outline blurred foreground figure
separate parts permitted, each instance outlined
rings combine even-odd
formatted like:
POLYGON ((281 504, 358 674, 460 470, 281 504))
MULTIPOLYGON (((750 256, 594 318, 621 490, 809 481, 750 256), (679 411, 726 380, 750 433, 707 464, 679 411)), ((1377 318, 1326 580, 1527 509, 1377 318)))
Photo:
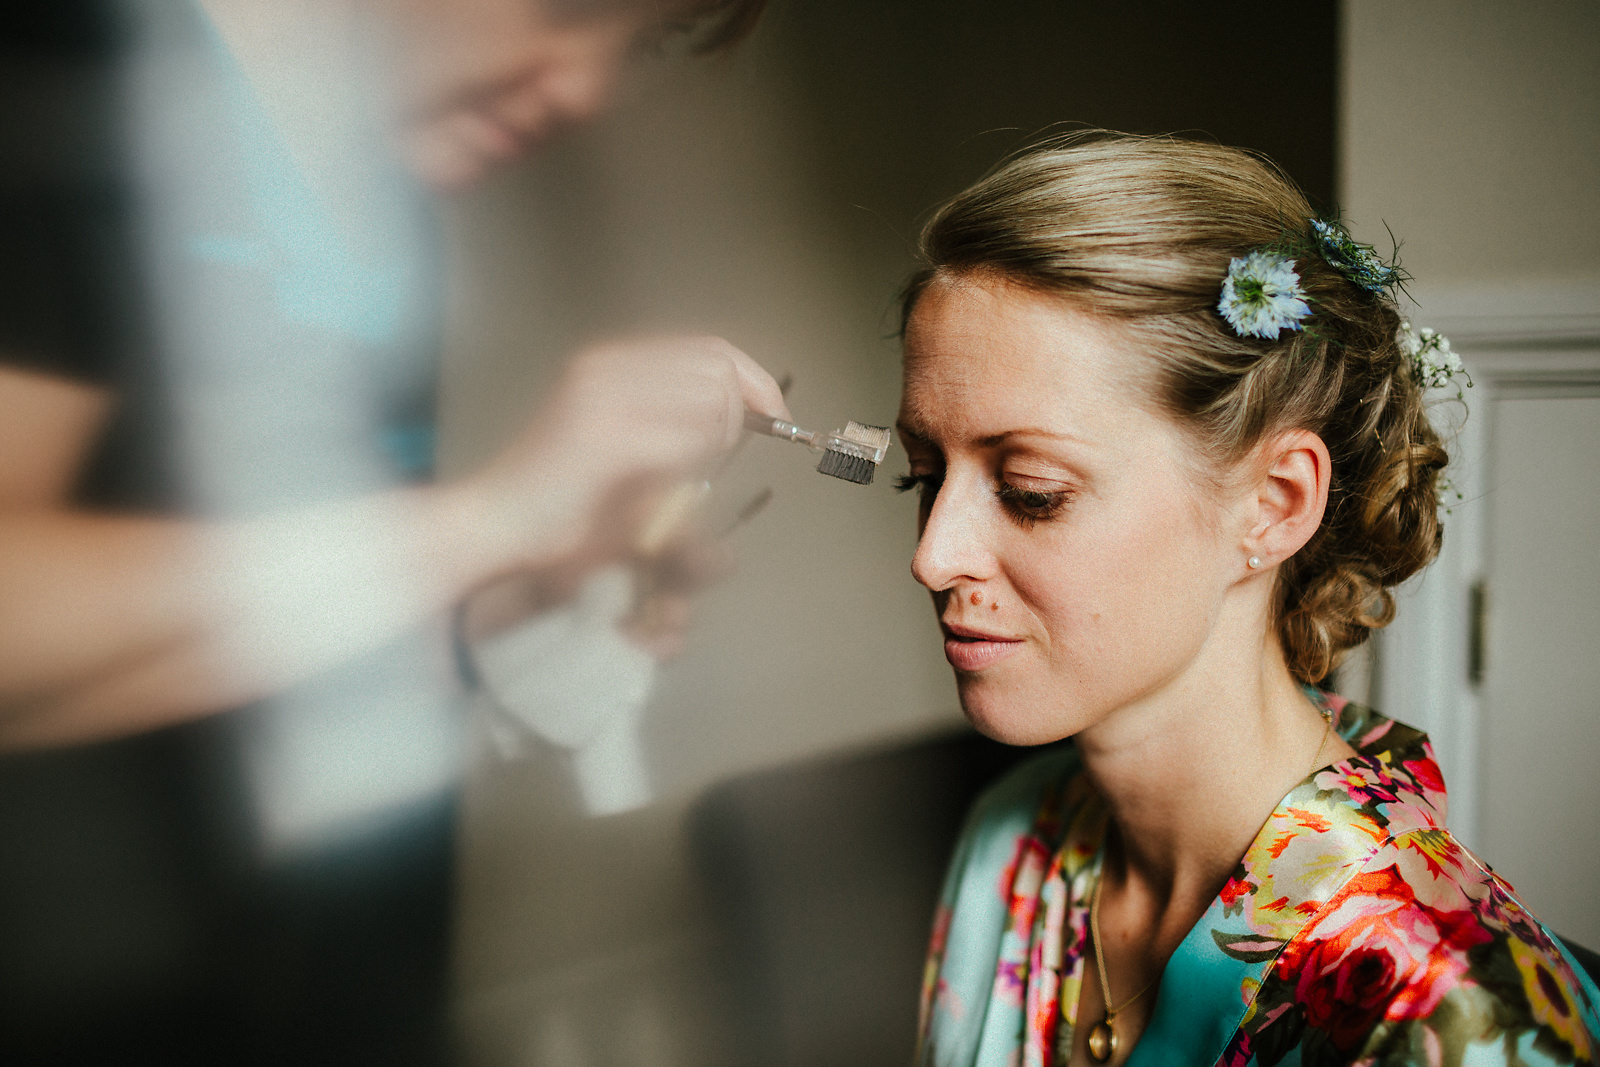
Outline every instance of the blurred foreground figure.
POLYGON ((432 1063, 447 1060, 444 1012, 459 725, 444 619, 468 591, 505 573, 542 573, 563 584, 627 555, 654 493, 712 459, 737 439, 744 407, 785 414, 777 386, 748 357, 715 338, 665 339, 582 352, 525 432, 491 465, 453 484, 431 482, 440 287, 423 187, 455 189, 600 109, 629 54, 678 34, 691 50, 721 47, 747 30, 760 0, 131 0, 118 4, 76 0, 7 19, 0 79, 8 120, 0 140, 0 749, 0 1058, 9 1063, 432 1063))

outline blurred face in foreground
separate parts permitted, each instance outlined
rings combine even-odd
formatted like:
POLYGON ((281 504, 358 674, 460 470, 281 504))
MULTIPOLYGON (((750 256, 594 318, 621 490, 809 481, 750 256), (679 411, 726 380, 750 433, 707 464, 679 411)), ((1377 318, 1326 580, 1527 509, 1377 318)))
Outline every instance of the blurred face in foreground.
POLYGON ((1119 708, 1202 684, 1200 664, 1216 641, 1223 604, 1239 571, 1239 525, 1197 479, 1194 449, 1178 426, 1148 403, 1135 338, 1116 322, 990 277, 939 277, 920 295, 907 325, 903 398, 898 427, 911 464, 905 486, 921 491, 920 536, 912 573, 932 594, 965 712, 982 733, 1013 744, 1040 744, 1089 729, 1119 708))
POLYGON ((399 126, 399 152, 421 179, 437 189, 453 189, 472 183, 496 165, 536 147, 559 128, 591 119, 605 107, 630 56, 690 27, 706 4, 691 0, 367 0, 383 30, 380 61, 385 74, 384 90, 399 126))

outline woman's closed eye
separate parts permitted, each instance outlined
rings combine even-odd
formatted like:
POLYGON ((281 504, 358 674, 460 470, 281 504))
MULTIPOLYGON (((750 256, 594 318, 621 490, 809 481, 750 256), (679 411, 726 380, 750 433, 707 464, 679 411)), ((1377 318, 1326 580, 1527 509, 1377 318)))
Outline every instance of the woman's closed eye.
MULTIPOLYGON (((996 497, 1010 516, 1025 527, 1031 527, 1034 523, 1055 518, 1070 502, 1074 494, 1072 489, 1037 490, 1023 487, 1001 480, 994 491, 996 497)), ((938 493, 944 481, 944 471, 919 473, 908 473, 896 479, 895 488, 898 492, 917 491, 923 505, 927 506, 938 493)))
POLYGON ((1074 494, 1070 488, 1046 491, 1024 488, 1002 480, 995 490, 995 495, 1013 518, 1026 528, 1031 528, 1035 522, 1052 520, 1069 504, 1074 494))

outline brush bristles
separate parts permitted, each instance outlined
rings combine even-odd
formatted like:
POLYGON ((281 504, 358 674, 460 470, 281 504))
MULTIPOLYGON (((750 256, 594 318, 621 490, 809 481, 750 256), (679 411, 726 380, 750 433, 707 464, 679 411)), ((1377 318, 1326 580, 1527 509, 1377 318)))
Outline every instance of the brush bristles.
POLYGON ((866 485, 871 483, 875 474, 876 464, 868 459, 832 449, 825 451, 816 468, 820 473, 859 484, 866 485))

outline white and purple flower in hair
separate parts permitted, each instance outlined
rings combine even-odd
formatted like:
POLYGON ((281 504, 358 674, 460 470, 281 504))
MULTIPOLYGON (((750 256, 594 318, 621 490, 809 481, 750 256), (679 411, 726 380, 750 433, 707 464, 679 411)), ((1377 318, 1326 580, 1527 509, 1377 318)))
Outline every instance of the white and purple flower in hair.
POLYGON ((1300 331, 1302 321, 1312 313, 1293 260, 1269 251, 1255 251, 1242 258, 1232 258, 1217 309, 1239 336, 1276 340, 1282 331, 1300 331))

